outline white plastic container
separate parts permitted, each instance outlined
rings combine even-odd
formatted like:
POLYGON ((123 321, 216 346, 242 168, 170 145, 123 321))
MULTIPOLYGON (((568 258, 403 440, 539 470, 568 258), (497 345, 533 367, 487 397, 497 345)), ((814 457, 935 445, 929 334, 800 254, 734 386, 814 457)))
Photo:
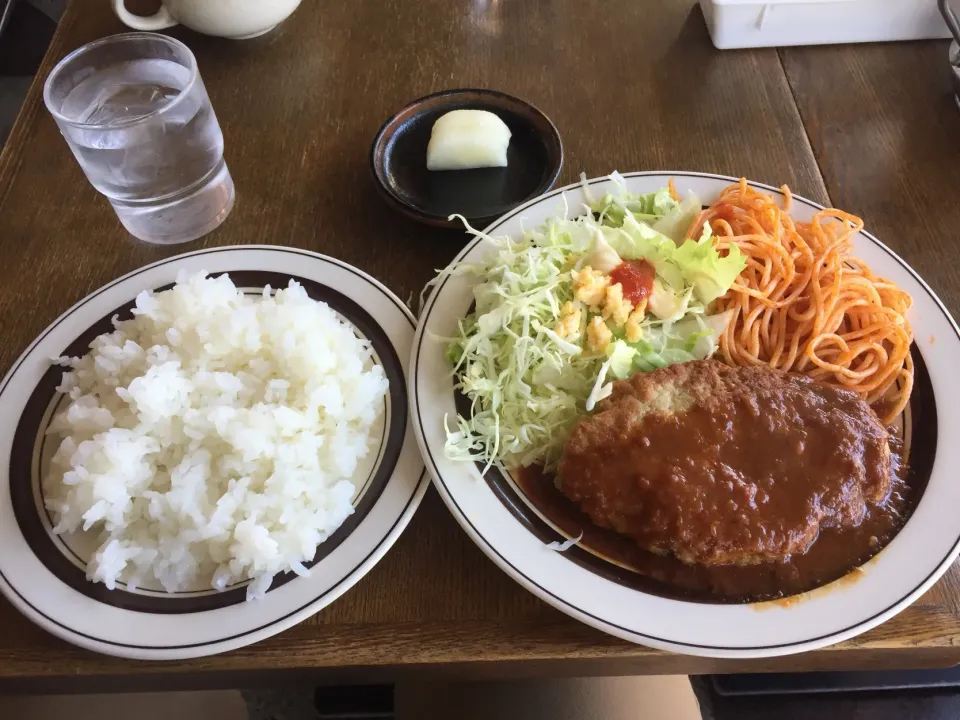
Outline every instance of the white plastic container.
POLYGON ((949 37, 949 32, 934 0, 700 0, 713 43, 718 49, 912 40, 949 37))

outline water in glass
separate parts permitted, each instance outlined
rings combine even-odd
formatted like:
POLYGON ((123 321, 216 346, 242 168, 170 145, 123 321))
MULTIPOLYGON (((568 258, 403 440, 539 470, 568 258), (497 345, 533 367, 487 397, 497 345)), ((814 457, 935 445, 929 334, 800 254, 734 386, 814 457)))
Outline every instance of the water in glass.
POLYGON ((233 183, 223 157, 224 139, 200 76, 182 63, 160 57, 147 57, 98 62, 73 75, 68 86, 59 93, 59 107, 55 107, 63 134, 91 183, 110 200, 122 222, 133 235, 150 242, 173 243, 195 239, 219 225, 230 211, 234 198, 233 183))

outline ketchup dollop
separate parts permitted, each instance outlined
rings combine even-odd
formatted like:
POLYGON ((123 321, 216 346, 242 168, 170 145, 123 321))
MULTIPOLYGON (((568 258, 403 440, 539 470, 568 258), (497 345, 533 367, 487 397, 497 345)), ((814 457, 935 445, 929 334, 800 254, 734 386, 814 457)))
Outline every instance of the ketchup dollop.
POLYGON ((610 276, 612 284, 619 283, 622 287, 623 296, 635 306, 639 305, 641 301, 649 297, 652 291, 655 274, 655 269, 652 264, 645 260, 627 260, 622 262, 611 271, 610 276))

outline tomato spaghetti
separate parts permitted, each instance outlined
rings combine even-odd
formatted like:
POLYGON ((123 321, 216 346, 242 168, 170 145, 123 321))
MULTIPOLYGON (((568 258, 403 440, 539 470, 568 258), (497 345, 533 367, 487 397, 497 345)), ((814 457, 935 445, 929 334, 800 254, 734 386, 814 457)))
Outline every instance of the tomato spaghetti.
POLYGON ((720 351, 727 364, 742 365, 751 364, 804 373, 826 383, 855 391, 877 409, 885 423, 891 422, 905 409, 912 389, 913 369, 910 351, 912 332, 906 314, 911 304, 910 295, 890 281, 876 276, 867 265, 853 257, 852 237, 864 227, 862 219, 834 208, 817 211, 810 222, 796 222, 788 215, 792 196, 785 186, 783 208, 770 195, 752 188, 743 180, 725 189, 717 201, 698 216, 688 237, 698 237, 703 223, 709 221, 720 247, 736 245, 747 258, 747 266, 728 293, 718 300, 718 311, 730 310, 733 315, 720 342, 720 351))

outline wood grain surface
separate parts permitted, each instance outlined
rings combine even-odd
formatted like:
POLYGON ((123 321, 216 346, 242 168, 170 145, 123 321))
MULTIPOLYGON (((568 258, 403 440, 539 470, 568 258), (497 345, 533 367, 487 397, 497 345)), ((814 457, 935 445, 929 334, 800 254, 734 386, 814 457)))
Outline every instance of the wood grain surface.
MULTIPOLYGON (((369 144, 381 123, 409 100, 448 87, 492 87, 521 97, 540 107, 560 129, 567 158, 561 182, 621 170, 701 170, 781 184, 822 203, 833 199, 867 215, 868 224, 915 265, 956 311, 960 296, 960 279, 945 258, 960 211, 944 192, 956 187, 958 126, 939 93, 940 45, 845 49, 837 57, 818 50, 718 52, 711 45, 699 10, 691 0, 661 0, 655 12, 639 0, 356 0, 349 3, 305 2, 291 19, 265 38, 235 43, 172 30, 193 49, 226 138, 226 157, 239 192, 236 207, 222 228, 197 243, 167 249, 138 243, 124 232, 109 206, 87 182, 42 104, 40 84, 59 57, 90 40, 124 30, 103 1, 71 3, 0 162, 0 372, 57 315, 95 288, 139 266, 187 250, 217 245, 265 243, 302 247, 336 256, 374 275, 406 300, 463 246, 464 234, 422 227, 390 211, 376 195, 368 169, 369 144)), ((807 655, 752 662, 717 661, 660 653, 608 637, 561 615, 513 583, 475 548, 431 490, 413 522, 385 559, 356 587, 308 622, 252 648, 186 663, 139 663, 108 658, 70 647, 33 626, 0 600, 0 691, 230 686, 289 678, 382 678, 407 671, 484 676, 670 673, 940 666, 960 662, 960 576, 955 572, 898 618, 851 642, 807 655)))

